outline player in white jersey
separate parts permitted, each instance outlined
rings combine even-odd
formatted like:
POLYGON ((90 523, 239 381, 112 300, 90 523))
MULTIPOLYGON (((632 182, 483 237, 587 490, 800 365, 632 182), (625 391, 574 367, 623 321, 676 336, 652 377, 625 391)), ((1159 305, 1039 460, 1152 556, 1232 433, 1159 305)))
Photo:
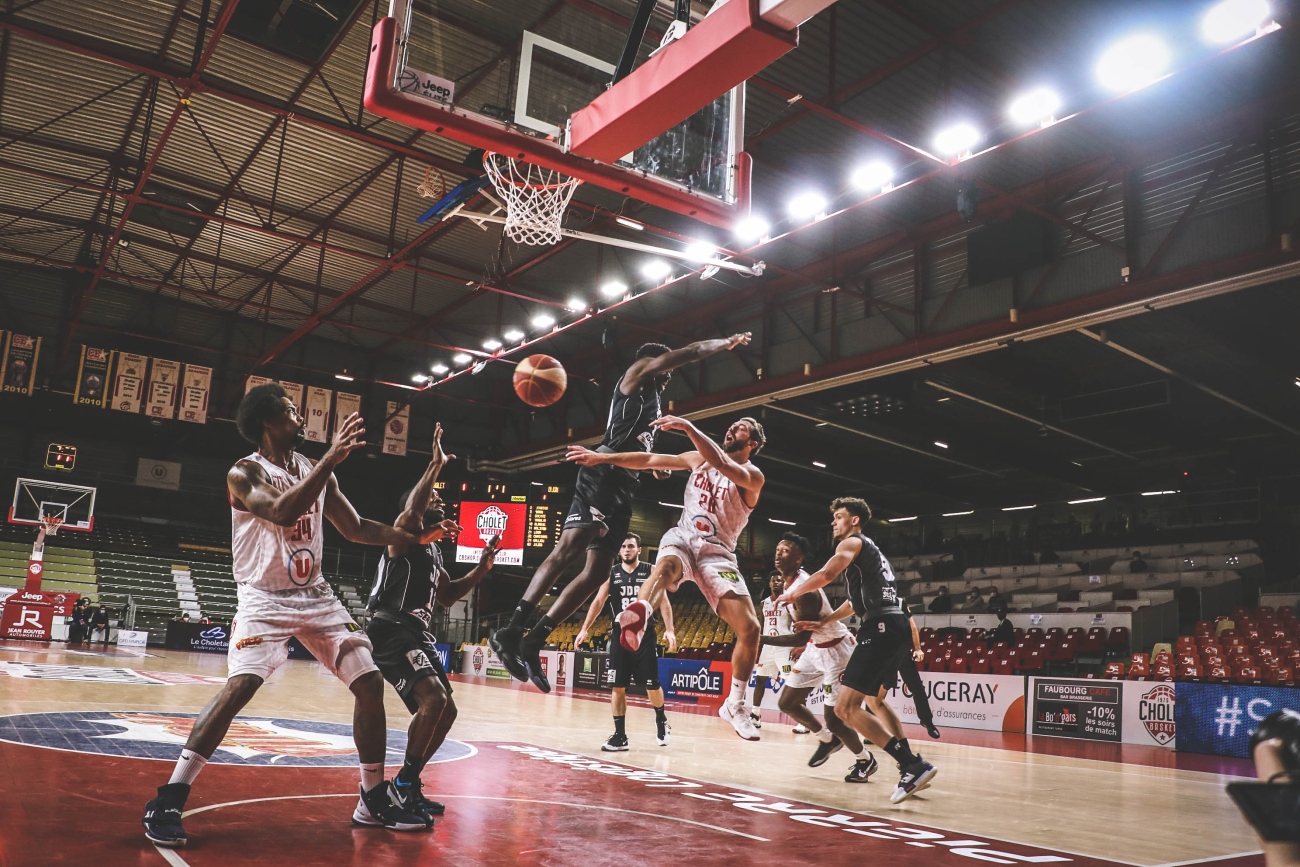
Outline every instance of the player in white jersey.
POLYGON ((636 651, 652 611, 665 593, 676 589, 684 581, 695 581, 712 608, 736 633, 730 692, 718 711, 745 740, 759 740, 746 704, 746 689, 756 661, 761 629, 754 605, 734 555, 735 545, 759 499, 764 481, 763 473, 749 461, 766 442, 762 426, 753 418, 742 418, 729 427, 721 447, 687 420, 665 415, 652 424, 660 429, 685 433, 696 449, 677 455, 645 453, 599 453, 577 446, 570 447, 567 459, 584 466, 610 464, 636 470, 689 470, 681 520, 662 537, 654 570, 639 590, 638 597, 620 616, 620 641, 626 649, 636 651))
POLYGON ((304 440, 304 422, 280 385, 272 383, 249 389, 236 412, 240 435, 259 446, 257 452, 237 462, 227 474, 228 497, 232 511, 232 568, 237 585, 238 605, 230 639, 227 683, 205 708, 194 725, 169 782, 148 803, 143 821, 148 839, 160 846, 181 847, 188 841, 180 819, 192 783, 225 736, 235 715, 249 702, 265 680, 287 659, 289 637, 294 636, 355 694, 354 731, 362 775, 361 796, 352 817, 354 823, 414 831, 433 827, 430 818, 400 810, 384 777, 386 734, 382 678, 372 659, 370 642, 333 593, 321 572, 323 521, 326 517, 347 540, 374 546, 424 544, 441 531, 436 527, 424 538, 359 516, 339 488, 332 471, 353 451, 365 446, 363 420, 355 413, 345 420, 322 459, 314 464, 295 450, 304 440))
POLYGON ((760 710, 767 686, 777 687, 777 680, 787 677, 791 667, 793 648, 766 644, 766 638, 793 634, 793 619, 790 607, 776 604, 775 600, 784 590, 786 580, 779 569, 772 573, 769 579, 770 595, 760 602, 761 635, 760 640, 760 654, 755 670, 755 685, 751 703, 752 707, 750 715, 755 728, 761 728, 760 710))

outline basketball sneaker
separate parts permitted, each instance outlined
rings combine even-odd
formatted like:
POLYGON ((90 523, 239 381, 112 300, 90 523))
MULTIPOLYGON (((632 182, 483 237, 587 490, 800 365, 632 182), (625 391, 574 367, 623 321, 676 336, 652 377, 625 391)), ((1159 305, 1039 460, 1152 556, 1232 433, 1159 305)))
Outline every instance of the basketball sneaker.
POLYGON ((801 723, 800 723, 792 728, 792 733, 797 734, 807 734, 812 731, 801 723))
POLYGON ((931 720, 925 727, 928 735, 933 739, 940 739, 941 735, 939 730, 931 720))
POLYGON ((145 814, 142 820, 147 839, 159 846, 166 848, 179 848, 186 845, 187 837, 182 824, 182 811, 191 787, 183 783, 168 784, 158 788, 156 799, 149 800, 145 806, 145 814))
POLYGON ((497 655, 503 666, 514 679, 527 683, 529 679, 527 670, 518 654, 523 633, 521 629, 503 627, 492 634, 489 638, 489 645, 492 651, 497 655))
POLYGON ((744 704, 738 702, 734 704, 729 699, 719 706, 719 716, 730 723, 741 738, 750 741, 760 741, 760 735, 755 728, 744 704))
POLYGON ((907 767, 903 769, 900 780, 890 799, 891 803, 896 804, 912 796, 922 788, 927 787, 929 783, 937 773, 937 769, 918 755, 916 761, 907 767))
POLYGON ((616 732, 610 736, 607 740, 601 747, 602 751, 612 752, 621 751, 627 751, 629 748, 629 742, 627 736, 616 732))
POLYGON ((837 737, 833 737, 830 741, 819 743, 814 753, 808 762, 808 767, 818 767, 825 763, 833 753, 837 752, 845 746, 842 741, 837 737))
POLYGON ((392 781, 396 804, 408 812, 422 814, 432 818, 444 815, 446 806, 438 802, 427 799, 424 795, 422 787, 422 782, 418 777, 414 782, 406 783, 399 776, 392 781))
POLYGON ((518 659, 523 663, 527 676, 526 680, 532 682, 534 686, 544 693, 550 693, 551 685, 543 668, 540 655, 541 650, 544 645, 541 641, 530 640, 526 635, 519 645, 519 652, 518 659))
POLYGON ((867 759, 858 759, 850 769, 848 775, 844 778, 846 783, 865 783, 869 781, 870 776, 879 771, 879 765, 874 756, 869 754, 867 759))
POLYGON ((398 798, 390 782, 386 781, 368 791, 359 786, 360 798, 352 816, 353 824, 385 828, 391 830, 409 832, 427 830, 433 828, 433 819, 428 816, 410 811, 399 805, 398 798))
POLYGON ((756 729, 761 729, 762 726, 760 713, 756 710, 750 710, 750 717, 753 724, 756 729))
POLYGON ((660 746, 666 746, 669 744, 671 735, 671 724, 666 720, 656 722, 656 743, 660 746))
POLYGON ((643 600, 638 599, 629 605, 620 615, 618 619, 619 631, 619 641, 623 648, 630 652, 634 652, 638 649, 649 622, 651 612, 648 604, 643 600))

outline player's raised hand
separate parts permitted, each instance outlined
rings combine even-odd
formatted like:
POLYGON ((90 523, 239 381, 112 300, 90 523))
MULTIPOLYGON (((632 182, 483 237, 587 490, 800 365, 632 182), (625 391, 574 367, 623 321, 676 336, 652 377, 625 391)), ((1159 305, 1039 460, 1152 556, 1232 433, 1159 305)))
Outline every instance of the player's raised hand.
POLYGON ((570 445, 566 454, 565 460, 583 466, 594 466, 602 463, 600 453, 578 445, 570 445))
POLYGON ((748 345, 752 338, 752 332, 743 332, 731 335, 728 339, 729 343, 728 350, 733 349, 737 346, 748 345))
POLYGON ((456 522, 450 519, 446 519, 431 527, 425 529, 423 533, 418 537, 420 544, 426 544, 456 535, 463 529, 456 522))
POLYGON ((330 447, 322 458, 322 462, 334 466, 342 462, 353 451, 366 445, 364 438, 365 432, 364 421, 359 413, 354 412, 346 418, 336 434, 330 447))
POLYGON ((691 423, 682 418, 670 415, 664 415, 651 422, 651 425, 662 430, 671 431, 686 431, 691 427, 691 423))
POLYGON ((442 467, 457 456, 446 454, 441 445, 441 440, 443 433, 443 429, 440 423, 436 423, 432 443, 432 457, 430 463, 438 467, 442 467))

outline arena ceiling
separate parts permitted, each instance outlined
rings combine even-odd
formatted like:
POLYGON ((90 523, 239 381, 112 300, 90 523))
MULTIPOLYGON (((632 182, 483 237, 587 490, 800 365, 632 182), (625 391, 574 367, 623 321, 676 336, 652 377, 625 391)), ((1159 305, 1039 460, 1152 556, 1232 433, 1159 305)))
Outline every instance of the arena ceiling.
MULTIPOLYGON (((704 239, 768 266, 762 279, 686 272, 653 287, 639 276, 639 257, 585 242, 522 248, 463 220, 418 227, 427 204, 414 189, 428 175, 449 185, 480 173, 466 145, 369 115, 360 103, 371 24, 387 10, 372 0, 113 0, 2 0, 0 18, 0 307, 6 326, 49 335, 55 388, 71 379, 76 343, 88 342, 213 364, 226 413, 251 372, 329 386, 344 372, 371 394, 414 403, 418 414, 458 418, 464 448, 501 473, 547 464, 562 443, 598 433, 608 392, 636 344, 754 331, 753 345, 678 376, 668 395, 675 407, 720 430, 724 412, 762 412, 772 431, 773 493, 792 506, 820 501, 849 480, 896 516, 1149 489, 1178 472, 1209 473, 1226 486, 1292 471, 1300 368, 1286 323, 1294 320, 1295 233, 1300 212, 1300 56, 1286 5, 1274 10, 1281 28, 1229 52, 1187 47, 1169 80, 1119 99, 1097 92, 1090 69, 1107 42, 1136 27, 1160 27, 1180 46, 1193 46, 1200 4, 1035 0, 876 0, 838 3, 803 27, 800 46, 748 84, 747 142, 754 159, 755 208, 779 220, 792 193, 817 187, 833 201, 824 221, 777 224, 777 239, 749 251, 715 229, 584 185, 565 225, 670 246, 704 239), (967 233, 1019 211, 1032 214, 1052 231, 1053 262, 974 288, 965 274, 967 233), (510 393, 508 372, 522 352, 490 353, 482 343, 538 317, 551 314, 561 327, 528 348, 561 358, 573 385, 553 409, 532 413, 510 393), (1067 97, 1064 121, 1028 136, 1007 129, 1004 104, 1020 88, 1049 80, 1067 97), (960 164, 928 157, 935 131, 956 118, 975 121, 998 146, 960 164), (885 159, 908 184, 870 200, 846 185, 854 165, 885 159), (464 353, 487 367, 413 393, 410 378, 464 353), (637 297, 604 308, 596 287, 623 278, 637 297), (979 206, 969 222, 955 208, 961 189, 979 206), (811 467, 812 452, 847 456, 827 469, 811 467), (576 313, 566 307, 575 294, 597 309, 576 313), (268 11, 294 26, 269 26, 268 11)), ((613 53, 635 5, 629 0, 437 0, 428 4, 464 52, 462 87, 494 102, 518 47, 501 35, 503 15, 543 35, 577 27, 609 29, 613 53)), ((667 25, 667 6, 651 21, 652 34, 667 25)))

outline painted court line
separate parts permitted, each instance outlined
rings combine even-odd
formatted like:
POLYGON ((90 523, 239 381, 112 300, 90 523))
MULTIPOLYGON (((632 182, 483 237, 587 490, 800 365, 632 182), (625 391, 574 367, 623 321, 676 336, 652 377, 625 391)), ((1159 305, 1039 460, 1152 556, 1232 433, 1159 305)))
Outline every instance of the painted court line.
POLYGON ((1158 867, 1190 867, 1190 865, 1208 864, 1229 859, 1240 858, 1263 854, 1261 850, 1254 850, 1245 852, 1214 856, 1204 858, 1174 862, 1158 865, 1158 867))

